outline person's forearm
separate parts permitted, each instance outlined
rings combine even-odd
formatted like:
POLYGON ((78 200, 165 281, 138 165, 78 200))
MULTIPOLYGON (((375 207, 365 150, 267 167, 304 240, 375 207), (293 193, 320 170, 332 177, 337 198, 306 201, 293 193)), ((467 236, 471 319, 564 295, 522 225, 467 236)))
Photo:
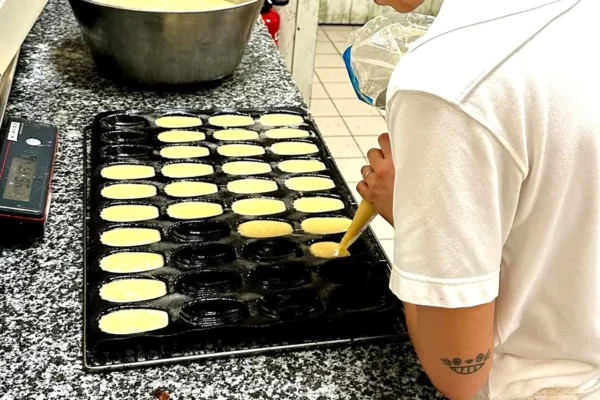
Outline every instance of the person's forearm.
POLYGON ((408 303, 404 303, 405 314, 410 337, 421 365, 435 387, 445 396, 453 400, 465 400, 472 399, 488 377, 491 366, 493 354, 493 330, 494 302, 480 306, 456 309, 445 309, 433 307, 424 307, 408 303), (465 359, 471 354, 477 354, 479 369, 467 374, 459 374, 445 363, 444 359, 465 359), (480 325, 489 327, 487 331, 476 331, 480 325), (464 333, 459 331, 465 329, 464 333))

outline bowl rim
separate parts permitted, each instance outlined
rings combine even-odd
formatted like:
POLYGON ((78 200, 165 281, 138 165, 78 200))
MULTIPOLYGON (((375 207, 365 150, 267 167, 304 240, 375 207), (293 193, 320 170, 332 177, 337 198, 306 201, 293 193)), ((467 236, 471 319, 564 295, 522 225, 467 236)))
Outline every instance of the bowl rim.
POLYGON ((100 0, 70 0, 73 1, 78 1, 92 4, 103 7, 127 11, 150 13, 165 14, 191 14, 208 13, 234 9, 241 8, 252 4, 257 3, 262 0, 245 0, 238 4, 234 4, 230 7, 226 7, 204 10, 166 10, 143 8, 132 8, 121 6, 114 4, 108 4, 100 0))

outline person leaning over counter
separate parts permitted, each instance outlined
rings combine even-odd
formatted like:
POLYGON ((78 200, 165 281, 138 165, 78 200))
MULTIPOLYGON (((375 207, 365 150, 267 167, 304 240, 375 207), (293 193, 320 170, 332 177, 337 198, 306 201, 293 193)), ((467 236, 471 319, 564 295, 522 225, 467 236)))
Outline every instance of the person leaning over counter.
MULTIPOLYGON (((404 303, 410 336, 423 367, 435 386, 451 400, 478 398, 495 400, 530 399, 600 399, 600 60, 586 44, 589 38, 600 38, 600 2, 593 0, 445 0, 434 24, 397 66, 388 87, 387 114, 389 133, 379 137, 380 149, 371 149, 358 190, 395 228, 395 253, 390 288, 404 303)), ((423 0, 375 0, 403 12, 414 10, 423 0)))

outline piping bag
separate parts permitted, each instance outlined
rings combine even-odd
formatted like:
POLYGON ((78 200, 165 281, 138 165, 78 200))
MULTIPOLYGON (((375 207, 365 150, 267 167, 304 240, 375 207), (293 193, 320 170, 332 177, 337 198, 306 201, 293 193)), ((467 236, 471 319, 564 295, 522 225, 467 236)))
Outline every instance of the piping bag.
POLYGON ((363 199, 360 204, 356 213, 347 231, 341 240, 336 256, 341 257, 348 256, 349 254, 348 249, 360 236, 376 216, 377 212, 373 204, 363 199))

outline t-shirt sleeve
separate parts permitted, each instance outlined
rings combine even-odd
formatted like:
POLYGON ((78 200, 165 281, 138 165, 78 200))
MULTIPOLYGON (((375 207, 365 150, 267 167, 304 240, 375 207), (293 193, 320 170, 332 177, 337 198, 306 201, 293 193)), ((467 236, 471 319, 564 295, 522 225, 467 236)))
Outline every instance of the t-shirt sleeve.
POLYGON ((390 283, 391 290, 402 300, 414 304, 447 308, 471 307, 491 302, 498 296, 500 269, 504 245, 513 222, 523 175, 514 159, 490 131, 458 107, 429 94, 400 92, 389 101, 387 113, 395 168, 394 211, 395 236, 393 266, 390 283))

